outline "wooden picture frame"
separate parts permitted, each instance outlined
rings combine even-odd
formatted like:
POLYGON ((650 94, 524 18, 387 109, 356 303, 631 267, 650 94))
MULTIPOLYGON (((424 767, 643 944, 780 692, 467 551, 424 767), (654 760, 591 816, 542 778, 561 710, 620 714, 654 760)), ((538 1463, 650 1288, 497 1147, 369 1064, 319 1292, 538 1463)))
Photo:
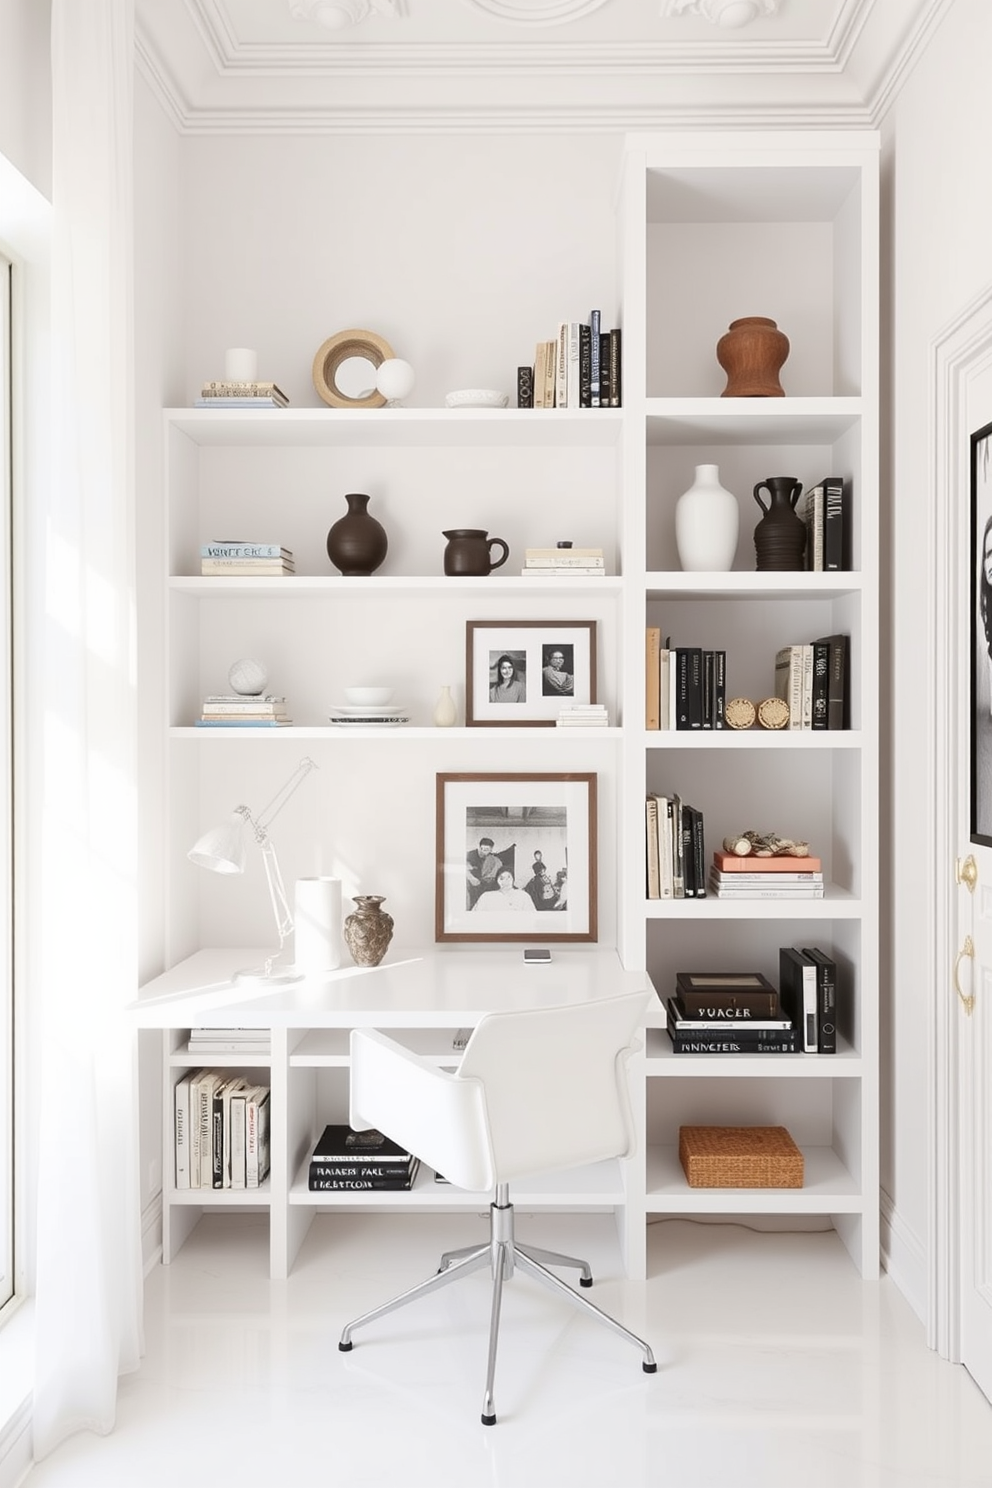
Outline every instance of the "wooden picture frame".
POLYGON ((596 676, 597 626, 595 621, 575 620, 467 621, 466 626, 466 727, 553 727, 563 705, 596 703, 596 676))
POLYGON ((971 651, 970 745, 970 838, 976 844, 992 848, 992 423, 987 423, 970 435, 971 551, 970 555, 971 651))
POLYGON ((597 776, 593 773, 474 773, 436 775, 436 810, 435 940, 439 942, 595 942, 597 938, 597 776))

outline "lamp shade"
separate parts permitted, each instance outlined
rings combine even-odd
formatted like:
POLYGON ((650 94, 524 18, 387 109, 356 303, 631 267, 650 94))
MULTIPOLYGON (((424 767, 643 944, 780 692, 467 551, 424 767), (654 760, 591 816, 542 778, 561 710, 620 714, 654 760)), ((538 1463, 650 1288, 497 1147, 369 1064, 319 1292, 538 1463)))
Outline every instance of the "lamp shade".
POLYGON ((244 836, 245 818, 238 812, 233 812, 227 821, 210 829, 199 839, 188 853, 189 860, 198 866, 223 874, 236 874, 244 872, 246 859, 244 836))

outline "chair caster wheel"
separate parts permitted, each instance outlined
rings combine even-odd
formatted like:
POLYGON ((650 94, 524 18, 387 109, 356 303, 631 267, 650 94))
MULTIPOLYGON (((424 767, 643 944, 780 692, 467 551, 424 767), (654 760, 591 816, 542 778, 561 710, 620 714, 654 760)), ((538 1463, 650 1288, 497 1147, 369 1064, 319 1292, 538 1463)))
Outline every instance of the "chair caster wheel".
POLYGON ((648 1363, 643 1361, 642 1366, 643 1372, 650 1374, 657 1372, 657 1362, 648 1363))
POLYGON ((495 1414, 491 1415, 481 1414, 481 1421, 483 1425, 490 1426, 496 1424, 496 1418, 495 1414))
POLYGON ((345 1342, 343 1341, 338 1344, 339 1351, 346 1352, 353 1350, 353 1343, 350 1341, 345 1342))
POLYGON ((579 1277, 579 1283, 581 1287, 591 1287, 593 1284, 593 1278, 579 1277))

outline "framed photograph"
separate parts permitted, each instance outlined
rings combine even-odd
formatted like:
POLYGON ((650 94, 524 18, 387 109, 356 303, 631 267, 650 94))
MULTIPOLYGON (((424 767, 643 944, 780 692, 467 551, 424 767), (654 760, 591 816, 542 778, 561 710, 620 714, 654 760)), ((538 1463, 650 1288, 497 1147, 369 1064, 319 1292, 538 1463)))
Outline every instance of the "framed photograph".
POLYGON ((510 774, 437 774, 436 782, 435 940, 439 942, 595 942, 597 938, 597 775, 590 773, 549 774, 514 773, 510 774))
POLYGON ((466 726, 554 726, 561 705, 596 703, 596 622, 592 621, 468 621, 466 635, 466 726))
POLYGON ((970 441, 971 551, 970 556, 971 598, 970 807, 971 841, 982 846, 992 846, 992 422, 972 433, 970 441))

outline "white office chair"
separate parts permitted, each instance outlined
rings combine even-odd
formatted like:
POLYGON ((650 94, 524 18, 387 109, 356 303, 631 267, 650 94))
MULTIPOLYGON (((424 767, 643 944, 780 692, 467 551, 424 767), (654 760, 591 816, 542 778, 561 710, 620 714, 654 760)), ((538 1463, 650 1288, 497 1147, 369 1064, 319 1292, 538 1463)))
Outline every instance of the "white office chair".
POLYGON ((355 1130, 376 1127, 462 1189, 495 1191, 488 1242, 443 1253, 437 1274, 350 1322, 342 1331, 339 1350, 351 1351, 353 1330, 488 1264, 492 1266, 493 1286, 487 1373, 482 1424, 496 1423, 493 1390, 502 1287, 517 1266, 641 1349, 645 1373, 657 1371, 652 1350, 643 1340, 581 1296, 546 1268, 550 1265, 578 1268, 582 1286, 592 1286, 591 1269, 584 1260, 519 1244, 514 1238, 510 1180, 628 1155, 633 1147, 633 1130, 624 1065, 652 994, 640 992, 588 1003, 486 1015, 475 1028, 456 1071, 447 1072, 376 1031, 352 1030, 350 1123, 355 1130))

